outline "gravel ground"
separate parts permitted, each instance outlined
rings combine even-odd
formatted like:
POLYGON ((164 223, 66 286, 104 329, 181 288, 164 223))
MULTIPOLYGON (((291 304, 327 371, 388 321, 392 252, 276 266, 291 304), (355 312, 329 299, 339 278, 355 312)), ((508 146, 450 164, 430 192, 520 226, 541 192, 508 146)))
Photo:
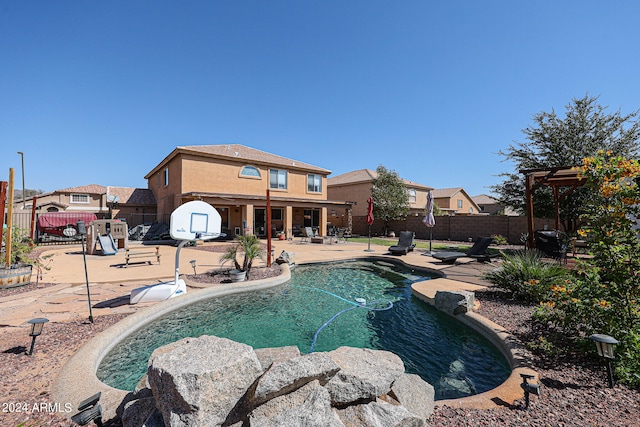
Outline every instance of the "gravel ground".
MULTIPOLYGON (((640 391, 617 385, 611 390, 606 385, 606 375, 596 359, 582 354, 566 354, 550 358, 532 351, 531 359, 535 369, 539 372, 542 385, 542 398, 532 397, 529 410, 521 409, 521 402, 491 410, 469 410, 438 406, 430 420, 432 426, 640 426, 640 391)), ((24 422, 24 426, 67 426, 72 424, 59 413, 67 408, 34 409, 51 402, 48 391, 58 370, 81 345, 96 334, 122 319, 125 315, 99 316, 93 324, 82 321, 46 324, 44 334, 38 338, 33 356, 24 355, 30 343, 25 328, 0 328, 0 426, 16 426, 24 422)), ((533 306, 510 301, 501 290, 492 289, 475 293, 481 303, 480 314, 503 326, 524 343, 535 341, 539 333, 529 319, 533 306)), ((226 280, 224 275, 199 275, 190 278, 214 284, 226 280)), ((272 270, 253 268, 255 279, 278 273, 279 268, 275 264, 272 270)))

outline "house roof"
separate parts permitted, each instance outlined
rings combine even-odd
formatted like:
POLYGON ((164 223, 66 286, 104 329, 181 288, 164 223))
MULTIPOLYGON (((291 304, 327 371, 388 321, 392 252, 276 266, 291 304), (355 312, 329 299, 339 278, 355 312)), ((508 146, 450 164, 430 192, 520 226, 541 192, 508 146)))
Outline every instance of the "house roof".
POLYGON ((452 188, 434 189, 433 193, 433 197, 436 198, 450 198, 454 196, 458 193, 464 191, 462 187, 458 187, 456 188, 452 188))
POLYGON ((299 161, 269 153, 242 145, 238 144, 224 144, 220 145, 178 146, 150 172, 145 177, 146 180, 171 159, 179 154, 189 154, 206 157, 260 164, 315 172, 324 175, 328 175, 332 172, 327 169, 299 161))
POLYGON ((472 199, 476 204, 480 205, 484 205, 499 204, 499 200, 496 198, 485 194, 482 194, 472 197, 472 199))
POLYGON ((107 187, 101 185, 95 184, 89 184, 89 185, 74 187, 53 191, 59 193, 76 193, 97 194, 105 194, 107 191, 107 187))
POLYGON ((118 197, 120 203, 132 205, 156 205, 156 200, 151 189, 123 187, 117 187, 109 186, 107 189, 107 194, 118 197))
MULTIPOLYGON (((342 174, 334 177, 329 177, 327 181, 327 186, 335 186, 359 183, 363 183, 370 182, 378 176, 377 172, 369 169, 361 169, 342 174)), ((405 185, 408 187, 424 190, 432 190, 432 187, 406 180, 401 178, 405 185)))

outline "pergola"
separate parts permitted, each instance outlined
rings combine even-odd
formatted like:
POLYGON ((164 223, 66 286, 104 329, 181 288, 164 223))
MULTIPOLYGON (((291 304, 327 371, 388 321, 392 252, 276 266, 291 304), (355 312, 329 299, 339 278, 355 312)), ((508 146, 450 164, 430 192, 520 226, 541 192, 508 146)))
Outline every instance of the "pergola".
POLYGON ((527 247, 534 248, 534 224, 533 201, 533 194, 535 190, 543 186, 551 187, 553 192, 555 212, 555 229, 558 230, 560 224, 559 203, 573 192, 577 188, 583 185, 586 181, 585 177, 580 176, 578 168, 571 166, 549 168, 520 170, 520 173, 525 174, 525 186, 526 210, 528 230, 528 234, 527 247))

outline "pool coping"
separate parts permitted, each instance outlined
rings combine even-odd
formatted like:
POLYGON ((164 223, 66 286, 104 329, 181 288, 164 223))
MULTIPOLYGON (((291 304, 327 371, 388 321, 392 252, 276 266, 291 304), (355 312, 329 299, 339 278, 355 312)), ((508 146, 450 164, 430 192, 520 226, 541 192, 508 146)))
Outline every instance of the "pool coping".
MULTIPOLYGON (((288 282, 292 276, 289 264, 281 264, 282 272, 278 277, 247 282, 233 283, 207 288, 200 288, 195 292, 188 292, 179 298, 173 298, 142 309, 132 314, 100 333, 80 347, 61 369, 54 381, 51 390, 52 401, 61 405, 69 404, 76 409, 79 402, 100 391, 104 422, 121 416, 126 403, 133 399, 133 392, 119 389, 109 386, 98 379, 96 373, 101 361, 118 343, 150 321, 158 318, 180 307, 208 298, 266 289, 288 282)), ((509 363, 512 371, 509 377, 496 388, 476 395, 457 399, 437 400, 435 405, 465 408, 483 409, 494 408, 500 405, 510 406, 514 401, 523 397, 521 386, 520 372, 533 375, 537 378, 537 373, 528 366, 522 347, 505 329, 476 313, 470 312, 454 317, 478 332, 488 339, 498 348, 509 363)), ((397 258, 392 260, 413 268, 429 271, 443 279, 448 280, 443 272, 409 263, 397 258)), ((426 293, 415 291, 412 284, 412 294, 433 306, 432 299, 426 293)), ((388 257, 374 255, 354 258, 351 259, 374 259, 390 261, 388 257)), ((426 281, 417 282, 413 285, 428 283, 437 286, 439 278, 426 281)), ((467 283, 459 282, 463 289, 467 283)))

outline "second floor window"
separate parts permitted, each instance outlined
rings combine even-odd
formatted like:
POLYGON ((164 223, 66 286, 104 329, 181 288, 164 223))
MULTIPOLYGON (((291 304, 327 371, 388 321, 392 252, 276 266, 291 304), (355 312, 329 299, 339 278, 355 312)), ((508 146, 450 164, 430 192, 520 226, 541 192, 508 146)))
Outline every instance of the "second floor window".
POLYGON ((457 207, 458 209, 462 209, 463 207, 463 200, 459 199, 457 201, 457 207))
POLYGON ((163 172, 163 184, 164 186, 168 186, 169 184, 169 169, 167 168, 165 168, 163 172))
POLYGON ((416 203, 416 191, 413 189, 409 189, 408 192, 409 203, 416 203))
POLYGON ((241 170, 240 175, 244 177, 255 177, 259 178, 261 176, 259 171, 256 167, 252 166, 244 166, 241 170))
POLYGON ((287 172, 283 170, 271 169, 270 172, 270 189, 276 189, 287 190, 287 172))
POLYGON ((308 191, 311 192, 318 192, 318 193, 322 191, 322 185, 321 187, 322 178, 320 175, 310 174, 308 176, 308 191))
POLYGON ((70 201, 72 203, 77 203, 88 204, 89 202, 89 195, 87 194, 71 194, 70 201))

